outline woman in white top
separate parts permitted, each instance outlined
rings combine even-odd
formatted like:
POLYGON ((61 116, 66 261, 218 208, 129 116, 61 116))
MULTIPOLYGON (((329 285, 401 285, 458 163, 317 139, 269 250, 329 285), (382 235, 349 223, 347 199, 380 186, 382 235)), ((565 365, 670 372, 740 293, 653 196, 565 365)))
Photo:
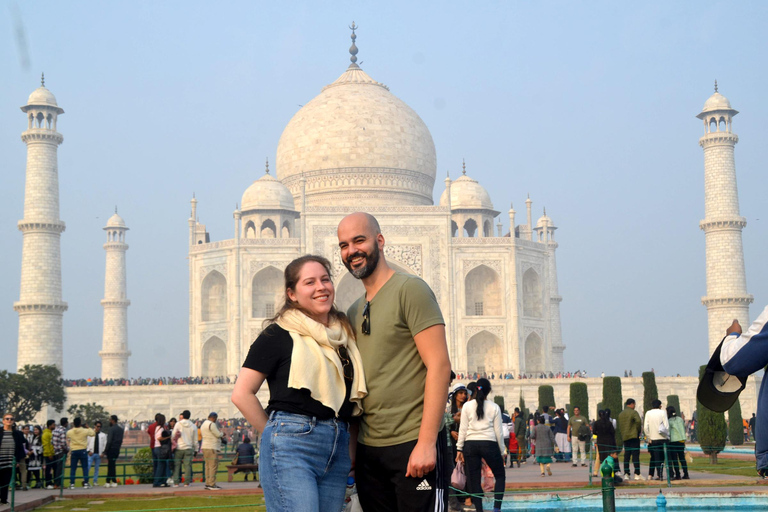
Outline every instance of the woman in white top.
POLYGON ((503 457, 505 449, 503 438, 501 409, 494 402, 486 400, 491 390, 491 384, 487 379, 482 378, 477 380, 477 393, 475 399, 466 403, 462 409, 461 419, 457 444, 457 463, 464 462, 467 479, 467 490, 472 495, 472 502, 477 512, 483 512, 482 505, 482 499, 478 496, 482 493, 481 482, 481 464, 484 459, 492 471, 495 479, 494 494, 494 512, 500 512, 505 486, 505 475, 503 457))

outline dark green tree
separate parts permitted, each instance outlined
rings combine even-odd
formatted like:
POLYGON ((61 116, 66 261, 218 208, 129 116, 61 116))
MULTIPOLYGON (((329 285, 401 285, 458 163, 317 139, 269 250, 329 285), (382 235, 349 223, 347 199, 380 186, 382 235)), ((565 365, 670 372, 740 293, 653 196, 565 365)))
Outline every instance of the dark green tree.
POLYGON ((53 365, 26 365, 16 373, 0 372, 0 405, 2 409, 15 415, 18 423, 28 423, 47 405, 52 406, 57 412, 62 410, 66 396, 59 369, 53 365))
POLYGON ((91 429, 97 420, 102 422, 103 427, 107 426, 110 413, 102 406, 95 403, 87 403, 82 405, 78 404, 74 404, 67 408, 67 411, 71 418, 80 417, 91 429))
MULTIPOLYGON (((602 401, 603 408, 610 409, 612 418, 617 419, 619 414, 623 409, 623 403, 621 378, 616 376, 607 376, 603 378, 602 401)), ((617 427, 615 435, 616 446, 621 448, 623 445, 623 440, 619 429, 617 427)))
POLYGON ((651 403, 658 398, 658 391, 655 379, 655 372, 642 372, 644 393, 643 398, 643 413, 652 409, 651 403))
POLYGON ((530 413, 527 407, 521 391, 520 394, 518 407, 520 410, 524 421, 527 421, 530 413))
POLYGON ((545 406, 550 407, 555 407, 554 389, 552 385, 540 385, 538 388, 538 397, 539 401, 538 405, 539 411, 544 412, 549 412, 541 409, 545 406))
POLYGON ((147 446, 136 451, 132 459, 132 461, 134 472, 140 483, 153 483, 153 465, 152 452, 147 446))
POLYGON ((681 411, 679 397, 678 395, 668 395, 666 398, 667 402, 666 405, 675 407, 678 416, 682 417, 681 415, 681 411))
POLYGON ((580 382, 574 382, 570 384, 569 394, 570 400, 569 411, 569 415, 573 415, 573 407, 579 407, 580 411, 580 414, 589 420, 589 400, 588 391, 586 383, 580 382))
MULTIPOLYGON (((718 413, 706 408, 697 399, 697 424, 696 424, 698 439, 703 453, 709 456, 711 464, 717 464, 717 454, 724 449, 726 443, 727 429, 724 413, 718 413)), ((701 379, 707 365, 702 365, 699 371, 699 378, 701 379)))
POLYGON ((504 412, 505 408, 505 404, 504 397, 499 395, 495 395, 497 396, 494 396, 494 402, 498 405, 502 412, 504 412))
POLYGON ((730 441, 733 446, 739 446, 744 444, 743 423, 743 419, 739 400, 737 399, 728 412, 728 436, 730 441))

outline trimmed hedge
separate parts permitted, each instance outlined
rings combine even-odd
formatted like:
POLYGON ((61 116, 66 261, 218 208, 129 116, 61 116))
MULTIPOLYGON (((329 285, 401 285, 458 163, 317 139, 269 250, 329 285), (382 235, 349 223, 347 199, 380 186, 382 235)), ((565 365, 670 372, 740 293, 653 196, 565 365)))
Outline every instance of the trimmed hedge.
POLYGON ((543 406, 551 407, 555 407, 554 388, 550 385, 540 385, 538 388, 538 397, 539 401, 538 406, 538 410, 541 412, 549 412, 542 410, 543 406))
POLYGON ((643 401, 643 416, 648 411, 649 411, 653 408, 651 404, 653 401, 658 399, 658 391, 655 379, 655 373, 650 371, 648 372, 643 372, 642 375, 644 392, 643 401))
POLYGON ((589 420, 589 399, 587 385, 581 382, 574 382, 570 384, 570 401, 569 414, 573 414, 573 407, 579 407, 582 415, 589 420))
POLYGON ((744 445, 743 420, 739 399, 737 399, 728 412, 728 434, 731 445, 735 446, 744 445))
MULTIPOLYGON (((727 429, 724 413, 718 413, 706 408, 697 399, 697 422, 696 426, 698 439, 703 452, 710 457, 710 464, 717 464, 717 454, 724 449, 726 443, 727 429)), ((705 373, 706 365, 701 365, 699 372, 699 379, 705 373)))

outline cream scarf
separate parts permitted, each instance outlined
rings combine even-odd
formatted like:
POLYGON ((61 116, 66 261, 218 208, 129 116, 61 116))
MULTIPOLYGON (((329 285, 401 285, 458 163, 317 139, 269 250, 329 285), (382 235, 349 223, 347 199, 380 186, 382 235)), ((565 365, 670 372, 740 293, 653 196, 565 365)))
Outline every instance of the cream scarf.
POLYGON ((298 389, 309 389, 312 398, 338 413, 345 399, 346 389, 343 368, 336 348, 342 346, 346 347, 354 372, 350 396, 350 400, 354 403, 353 416, 362 414, 361 401, 367 394, 361 358, 354 338, 348 336, 340 322, 334 321, 327 327, 294 309, 284 312, 276 323, 290 334, 293 341, 292 358, 287 387, 298 389))

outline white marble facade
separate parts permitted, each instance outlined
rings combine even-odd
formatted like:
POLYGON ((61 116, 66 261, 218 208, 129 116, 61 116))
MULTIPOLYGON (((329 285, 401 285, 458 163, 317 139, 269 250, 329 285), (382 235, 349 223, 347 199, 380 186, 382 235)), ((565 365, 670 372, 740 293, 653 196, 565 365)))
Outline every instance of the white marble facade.
POLYGON ((335 227, 346 214, 362 210, 375 215, 386 240, 386 259, 396 269, 422 277, 434 290, 446 320, 451 361, 456 372, 518 373, 558 372, 564 367, 555 258, 554 223, 544 214, 534 226, 529 198, 525 223, 517 227, 514 210, 508 211, 513 232, 504 235, 487 191, 464 170, 457 180, 447 178, 439 205, 433 205, 436 159, 434 143, 425 124, 414 111, 356 65, 353 54, 352 64, 339 78, 297 112, 283 132, 277 150, 276 177, 268 171, 247 188, 234 215, 234 238, 214 242, 198 218, 198 200, 193 198, 189 222, 190 318, 190 375, 203 376, 235 375, 264 321, 280 307, 284 267, 291 260, 305 253, 321 254, 333 262, 338 306, 344 310, 363 293, 362 284, 348 273, 339 257, 335 227))

